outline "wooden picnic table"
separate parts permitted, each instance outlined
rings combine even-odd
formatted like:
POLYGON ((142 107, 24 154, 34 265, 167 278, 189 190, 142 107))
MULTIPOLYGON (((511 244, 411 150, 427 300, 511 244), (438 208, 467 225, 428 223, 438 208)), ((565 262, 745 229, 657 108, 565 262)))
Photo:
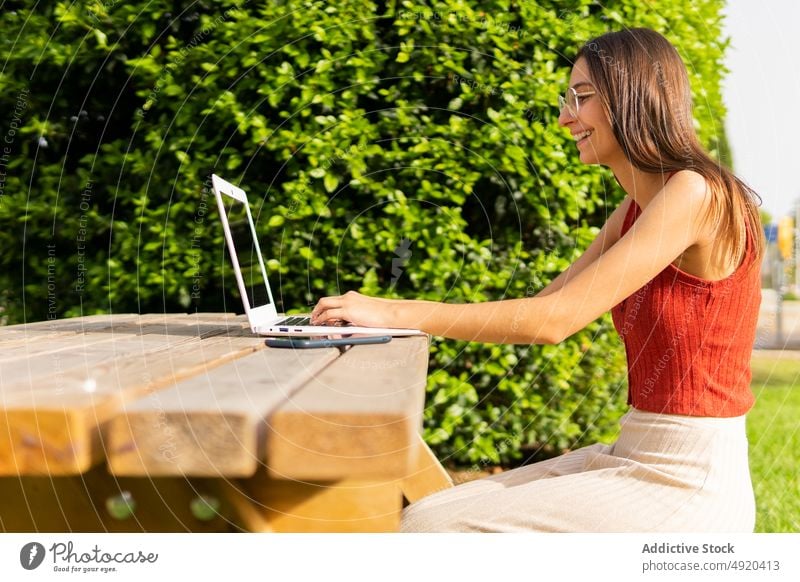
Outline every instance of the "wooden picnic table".
POLYGON ((101 315, 0 327, 0 531, 394 531, 398 526, 404 496, 409 502, 452 483, 420 437, 428 358, 428 337, 394 338, 389 344, 299 350, 267 348, 263 338, 251 334, 243 315, 201 314, 101 315))

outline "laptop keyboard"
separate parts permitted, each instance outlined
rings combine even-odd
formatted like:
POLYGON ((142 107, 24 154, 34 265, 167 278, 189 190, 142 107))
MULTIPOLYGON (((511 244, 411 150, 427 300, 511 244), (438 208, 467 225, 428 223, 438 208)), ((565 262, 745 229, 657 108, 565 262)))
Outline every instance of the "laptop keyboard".
POLYGON ((310 316, 296 316, 294 317, 289 317, 283 320, 278 322, 273 325, 296 325, 303 326, 310 325, 310 316))
MULTIPOLYGON (((295 316, 293 317, 289 317, 274 324, 276 326, 306 326, 311 325, 310 316, 295 316)), ((351 325, 351 323, 338 320, 324 324, 327 327, 345 327, 351 325)))

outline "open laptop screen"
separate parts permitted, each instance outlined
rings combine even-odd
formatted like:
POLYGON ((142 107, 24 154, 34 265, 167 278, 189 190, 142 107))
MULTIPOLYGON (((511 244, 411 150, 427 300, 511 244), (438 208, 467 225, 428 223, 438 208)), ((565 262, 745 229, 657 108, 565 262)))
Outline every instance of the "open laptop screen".
POLYGON ((262 265, 256 243, 254 227, 250 222, 244 203, 225 195, 224 200, 227 217, 243 280, 247 290, 249 306, 253 308, 270 304, 270 299, 266 281, 266 275, 262 269, 262 265))

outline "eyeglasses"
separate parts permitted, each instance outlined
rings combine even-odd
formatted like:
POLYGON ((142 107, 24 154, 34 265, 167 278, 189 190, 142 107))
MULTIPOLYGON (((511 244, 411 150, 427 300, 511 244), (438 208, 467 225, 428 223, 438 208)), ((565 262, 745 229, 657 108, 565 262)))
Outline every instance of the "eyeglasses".
POLYGON ((565 106, 572 117, 577 117, 578 115, 581 98, 588 97, 596 94, 595 90, 590 90, 578 93, 572 86, 566 91, 565 95, 559 95, 559 111, 563 111, 565 106))

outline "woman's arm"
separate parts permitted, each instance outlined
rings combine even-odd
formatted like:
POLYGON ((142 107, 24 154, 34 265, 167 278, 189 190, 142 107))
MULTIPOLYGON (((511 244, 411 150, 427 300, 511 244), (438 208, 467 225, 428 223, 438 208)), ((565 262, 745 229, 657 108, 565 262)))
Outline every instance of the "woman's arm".
POLYGON ((312 313, 314 321, 320 323, 333 319, 341 319, 364 325, 411 328, 417 328, 432 334, 456 339, 496 343, 557 343, 581 329, 647 283, 699 239, 702 221, 709 199, 704 181, 698 176, 687 172, 685 176, 676 175, 648 205, 631 230, 601 253, 602 241, 595 247, 595 257, 581 270, 561 280, 561 287, 536 297, 471 304, 451 304, 423 301, 399 301, 371 298, 353 292, 320 300, 312 313))

